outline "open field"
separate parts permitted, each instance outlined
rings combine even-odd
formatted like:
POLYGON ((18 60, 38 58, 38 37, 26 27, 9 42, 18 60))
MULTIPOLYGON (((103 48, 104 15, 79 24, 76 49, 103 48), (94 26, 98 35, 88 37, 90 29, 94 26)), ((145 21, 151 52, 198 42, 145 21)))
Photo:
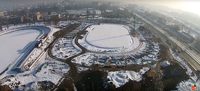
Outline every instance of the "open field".
POLYGON ((2 72, 6 67, 13 62, 19 58, 19 57, 25 53, 26 53, 26 51, 31 49, 31 45, 33 45, 33 40, 34 42, 39 35, 40 35, 40 31, 39 31, 32 29, 28 29, 26 30, 22 30, 13 32, 0 36, 0 43, 1 41, 0 50, 1 53, 0 58, 1 62, 0 67, 0 72, 2 72))
POLYGON ((129 34, 129 30, 127 26, 123 25, 111 24, 101 24, 99 25, 93 25, 88 28, 87 29, 89 33, 88 34, 86 38, 86 41, 90 44, 97 47, 106 48, 120 48, 124 47, 126 48, 132 45, 133 42, 129 34))

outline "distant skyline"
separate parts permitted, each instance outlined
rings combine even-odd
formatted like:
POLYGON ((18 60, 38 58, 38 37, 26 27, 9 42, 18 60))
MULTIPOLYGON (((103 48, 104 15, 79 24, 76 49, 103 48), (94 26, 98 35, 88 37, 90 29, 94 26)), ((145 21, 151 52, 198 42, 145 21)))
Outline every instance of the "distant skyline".
POLYGON ((22 7, 26 7, 34 5, 46 4, 50 4, 55 3, 63 0, 0 0, 0 10, 8 10, 22 7))
MULTIPOLYGON (((145 4, 163 6, 169 7, 174 9, 178 9, 181 10, 195 13, 199 15, 200 15, 200 0, 70 0, 71 1, 82 1, 80 2, 85 1, 112 1, 128 3, 135 3, 137 2, 145 4)), ((14 9, 22 7, 37 6, 35 5, 47 4, 58 3, 56 2, 67 1, 65 0, 0 0, 0 11, 14 9)), ((68 0, 66 0, 68 1, 70 1, 68 0)))

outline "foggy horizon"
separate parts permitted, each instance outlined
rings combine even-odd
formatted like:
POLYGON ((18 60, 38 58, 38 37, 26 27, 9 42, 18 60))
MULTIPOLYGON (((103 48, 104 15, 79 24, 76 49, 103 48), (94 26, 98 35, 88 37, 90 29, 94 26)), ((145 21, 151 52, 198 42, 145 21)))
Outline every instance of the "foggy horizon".
POLYGON ((196 15, 199 17, 200 17, 200 1, 198 0, 122 0, 124 1, 118 0, 100 0, 102 1, 96 0, 55 0, 57 1, 53 0, 0 0, 0 12, 9 10, 8 11, 17 9, 28 8, 40 6, 49 5, 53 5, 57 3, 63 2, 63 1, 75 2, 77 4, 82 4, 90 2, 109 2, 119 4, 136 4, 141 6, 144 7, 151 9, 159 10, 160 9, 164 10, 164 11, 169 9, 175 11, 181 11, 196 15))

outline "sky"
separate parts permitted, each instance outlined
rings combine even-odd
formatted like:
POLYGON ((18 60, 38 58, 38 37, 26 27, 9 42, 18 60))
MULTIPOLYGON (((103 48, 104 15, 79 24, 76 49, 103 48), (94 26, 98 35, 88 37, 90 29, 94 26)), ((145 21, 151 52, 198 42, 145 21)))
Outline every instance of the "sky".
POLYGON ((164 6, 170 8, 184 11, 188 12, 193 13, 200 16, 200 0, 146 0, 141 2, 140 0, 139 3, 140 3, 159 6, 164 6))

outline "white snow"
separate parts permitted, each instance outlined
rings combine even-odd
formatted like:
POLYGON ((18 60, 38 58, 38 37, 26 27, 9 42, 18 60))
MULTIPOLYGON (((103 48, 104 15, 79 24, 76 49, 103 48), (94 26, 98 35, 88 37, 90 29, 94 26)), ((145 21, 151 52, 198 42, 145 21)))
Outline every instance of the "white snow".
POLYGON ((47 37, 39 36, 45 31, 40 31, 33 29, 26 29, 26 27, 23 28, 26 30, 20 30, 20 26, 18 30, 13 28, 18 26, 12 26, 14 27, 9 27, 5 32, 1 32, 0 37, 0 43, 1 41, 0 49, 1 53, 0 60, 4 63, 0 64, 0 69, 1 67, 4 68, 9 66, 7 65, 14 61, 9 69, 9 72, 10 70, 18 61, 17 59, 20 57, 27 52, 29 46, 32 41, 37 41, 41 40, 41 41, 38 46, 39 47, 34 47, 33 52, 31 48, 31 53, 29 53, 25 60, 18 67, 24 68, 28 67, 28 70, 23 70, 23 72, 19 73, 11 72, 12 73, 6 72, 0 76, 1 80, 1 84, 10 86, 13 90, 18 85, 20 89, 23 88, 27 88, 23 86, 31 86, 28 84, 32 83, 36 83, 39 81, 49 81, 55 84, 55 85, 59 83, 64 74, 68 72, 70 68, 67 64, 60 62, 57 61, 48 57, 47 52, 45 52, 45 48, 51 43, 54 38, 52 34, 60 29, 56 28, 52 27, 54 26, 47 26, 51 29, 50 33, 49 31, 47 37), (9 30, 10 28, 14 30, 9 30), (9 58, 7 59, 2 59, 4 58, 9 58), (3 65, 5 66, 1 66, 1 65, 3 65))
POLYGON ((20 66, 23 70, 27 70, 31 68, 36 61, 38 61, 38 60, 42 55, 43 53, 44 55, 44 51, 39 48, 35 48, 26 58, 20 66))
POLYGON ((124 85, 125 84, 130 80, 139 82, 140 81, 142 80, 142 75, 150 69, 147 67, 143 67, 139 72, 131 71, 118 71, 108 72, 108 76, 106 77, 110 80, 107 82, 109 82, 113 83, 116 87, 117 88, 124 85))
POLYGON ((84 54, 79 56, 73 59, 72 62, 78 64, 86 66, 91 66, 94 62, 93 57, 94 59, 94 55, 90 53, 86 53, 84 54))
POLYGON ((35 69, 30 73, 23 73, 17 74, 13 77, 7 77, 6 79, 2 80, 2 84, 4 85, 8 85, 9 86, 13 89, 14 89, 16 85, 17 86, 22 87, 20 86, 26 85, 33 82, 44 81, 49 81, 55 84, 55 85, 58 84, 58 83, 64 75, 64 74, 68 72, 70 68, 69 67, 67 64, 60 62, 56 61, 52 62, 52 60, 44 60, 47 62, 45 62, 41 65, 35 69))
POLYGON ((1 62, 0 67, 0 72, 1 72, 6 69, 6 67, 18 58, 26 48, 27 44, 33 41, 35 41, 35 40, 40 34, 40 32, 36 30, 30 29, 28 30, 22 30, 13 32, 6 34, 0 36, 0 40, 1 44, 0 45, 0 55, 1 53, 0 58, 1 62))
POLYGON ((86 41, 95 46, 105 48, 116 48, 127 47, 131 46, 132 42, 133 42, 129 34, 129 30, 125 27, 125 25, 109 24, 102 24, 98 25, 93 25, 88 28, 87 29, 89 33, 88 33, 86 37, 86 41))
POLYGON ((7 26, 8 25, 2 26, 2 29, 4 32, 12 30, 23 27, 30 26, 44 26, 45 25, 44 22, 37 22, 35 23, 31 23, 21 24, 15 25, 11 24, 7 26))
POLYGON ((77 66, 78 73, 89 70, 89 68, 85 67, 77 66))
POLYGON ((189 80, 180 82, 177 87, 177 90, 180 91, 192 91, 192 86, 195 85, 196 85, 196 88, 198 88, 194 91, 199 91, 200 89, 200 80, 196 81, 196 82, 190 79, 189 80))
POLYGON ((58 58, 62 59, 66 59, 77 54, 81 52, 81 49, 77 46, 75 45, 73 40, 71 39, 63 38, 62 38, 58 39, 58 40, 54 45, 51 51, 52 51, 52 55, 58 58))
POLYGON ((159 64, 163 67, 166 67, 171 65, 169 61, 164 61, 159 64))
POLYGON ((58 21, 58 26, 63 27, 67 26, 72 22, 68 21, 60 21, 59 23, 58 21))
POLYGON ((83 38, 78 40, 79 43, 84 47, 89 50, 97 52, 103 52, 116 53, 132 51, 136 51, 140 50, 144 43, 140 42, 140 40, 138 37, 134 37, 129 34, 130 30, 129 26, 125 25, 116 24, 112 24, 102 23, 103 24, 96 25, 92 25, 87 28, 86 31, 88 31, 88 32, 83 38))
POLYGON ((46 81, 50 81, 54 83, 58 83, 58 82, 62 77, 64 74, 65 72, 66 74, 69 70, 69 69, 68 65, 67 65, 63 63, 56 62, 54 63, 47 63, 43 65, 40 71, 35 74, 35 76, 46 81))
POLYGON ((158 59, 159 47, 156 43, 155 45, 150 45, 153 47, 157 46, 156 47, 156 48, 149 49, 149 50, 145 48, 138 49, 136 52, 136 50, 128 51, 130 52, 120 53, 99 53, 93 52, 95 53, 88 52, 90 53, 85 53, 73 59, 72 62, 83 66, 90 66, 94 64, 96 64, 104 66, 107 64, 111 65, 124 66, 134 64, 142 65, 143 64, 149 64, 153 62, 153 61, 157 61, 158 59), (136 57, 140 55, 142 55, 144 56, 136 57), (146 52, 149 52, 149 54, 146 54, 146 52), (146 55, 143 55, 144 54, 146 55))

